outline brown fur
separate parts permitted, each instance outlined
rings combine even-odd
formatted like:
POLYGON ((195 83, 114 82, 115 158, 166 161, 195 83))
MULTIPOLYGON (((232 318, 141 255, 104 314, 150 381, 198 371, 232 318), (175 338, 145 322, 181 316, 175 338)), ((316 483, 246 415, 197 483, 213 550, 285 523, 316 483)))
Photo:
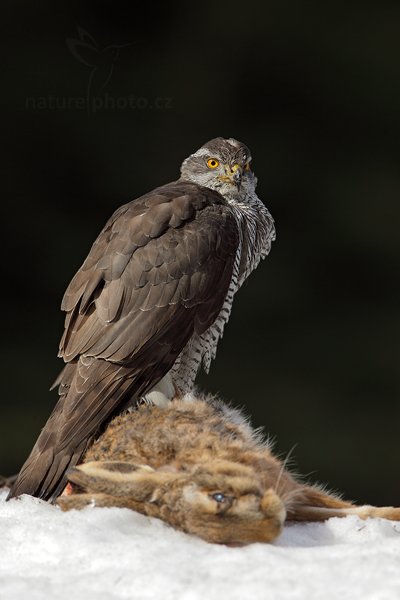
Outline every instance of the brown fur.
POLYGON ((261 436, 250 427, 240 412, 230 408, 223 403, 209 398, 174 399, 167 408, 141 406, 135 412, 116 417, 103 434, 86 453, 83 464, 69 472, 69 479, 74 485, 73 494, 61 496, 57 501, 63 510, 82 508, 87 505, 127 507, 144 514, 162 519, 176 528, 196 535, 210 542, 230 544, 245 544, 253 542, 270 542, 278 536, 285 520, 320 521, 333 516, 356 514, 363 518, 373 515, 400 521, 400 509, 394 508, 357 507, 315 487, 301 484, 286 470, 284 465, 274 456, 261 436))

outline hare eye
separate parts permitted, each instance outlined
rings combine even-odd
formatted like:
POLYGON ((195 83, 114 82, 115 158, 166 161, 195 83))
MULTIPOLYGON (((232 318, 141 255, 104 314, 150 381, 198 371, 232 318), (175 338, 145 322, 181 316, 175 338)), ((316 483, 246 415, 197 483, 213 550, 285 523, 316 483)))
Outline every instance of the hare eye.
POLYGON ((223 493, 217 492, 219 493, 216 493, 212 494, 212 498, 217 502, 219 503, 223 503, 225 501, 226 497, 223 493))

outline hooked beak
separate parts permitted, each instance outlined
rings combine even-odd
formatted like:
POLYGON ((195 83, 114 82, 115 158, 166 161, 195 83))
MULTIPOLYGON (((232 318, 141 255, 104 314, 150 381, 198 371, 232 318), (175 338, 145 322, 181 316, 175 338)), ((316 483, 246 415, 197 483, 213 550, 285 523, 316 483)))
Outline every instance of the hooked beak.
POLYGON ((220 176, 220 180, 225 181, 223 182, 234 184, 238 189, 240 188, 243 170, 241 166, 237 163, 232 166, 228 165, 224 165, 226 176, 220 176))

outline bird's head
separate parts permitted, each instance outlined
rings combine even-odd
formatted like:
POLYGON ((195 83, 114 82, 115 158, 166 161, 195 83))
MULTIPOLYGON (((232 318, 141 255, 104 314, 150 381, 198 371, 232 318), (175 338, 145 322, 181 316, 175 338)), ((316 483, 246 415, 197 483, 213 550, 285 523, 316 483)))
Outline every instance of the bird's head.
POLYGON ((251 153, 246 145, 232 138, 226 139, 219 137, 209 141, 182 163, 181 170, 181 179, 193 182, 216 191, 229 201, 244 201, 246 196, 254 192, 257 181, 251 167, 251 153))

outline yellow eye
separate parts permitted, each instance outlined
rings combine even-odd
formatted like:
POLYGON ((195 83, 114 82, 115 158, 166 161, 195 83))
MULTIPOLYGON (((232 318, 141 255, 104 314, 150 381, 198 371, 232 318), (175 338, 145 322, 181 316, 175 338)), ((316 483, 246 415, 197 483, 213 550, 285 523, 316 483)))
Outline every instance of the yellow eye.
POLYGON ((214 169, 218 167, 219 166, 219 162, 218 160, 214 158, 209 158, 207 162, 207 166, 211 169, 214 169))

